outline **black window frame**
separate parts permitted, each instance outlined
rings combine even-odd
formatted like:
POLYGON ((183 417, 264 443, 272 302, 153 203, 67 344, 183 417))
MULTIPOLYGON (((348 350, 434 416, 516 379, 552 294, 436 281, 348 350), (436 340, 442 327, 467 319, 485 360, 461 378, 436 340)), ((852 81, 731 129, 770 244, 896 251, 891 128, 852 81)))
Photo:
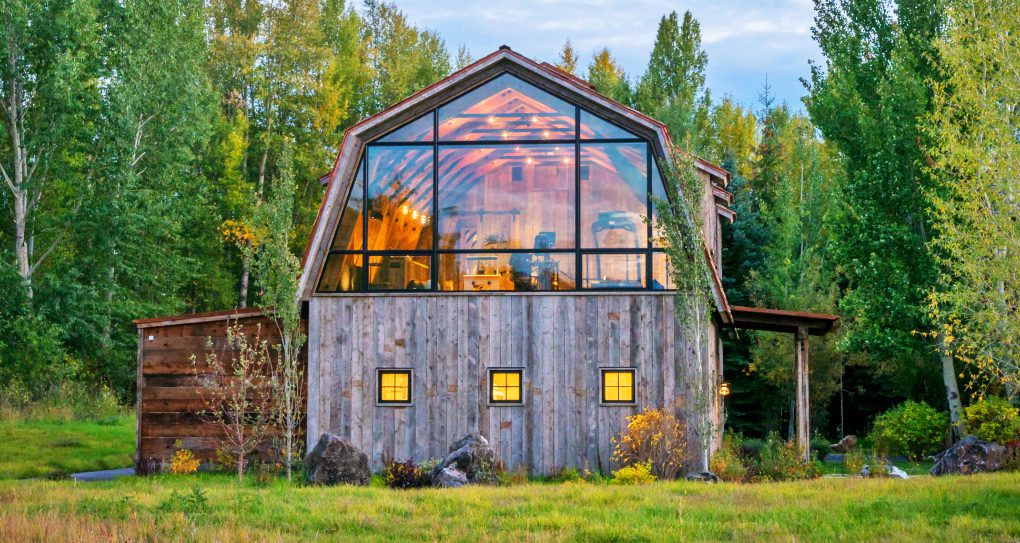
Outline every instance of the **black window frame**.
POLYGON ((525 401, 525 383, 524 379, 525 373, 525 368, 521 367, 491 367, 487 369, 487 388, 488 404, 494 406, 517 406, 524 405, 525 401), (496 400, 493 396, 493 386, 494 388, 493 375, 496 373, 517 373, 519 380, 519 400, 496 400))
MULTIPOLYGON (((654 170, 661 172, 659 158, 654 152, 654 142, 649 138, 637 135, 631 138, 581 139, 581 111, 610 124, 619 125, 569 99, 554 94, 508 71, 503 71, 452 97, 448 100, 416 116, 410 122, 431 114, 433 127, 431 140, 408 142, 378 142, 406 125, 398 126, 365 144, 358 159, 359 165, 356 175, 362 175, 360 195, 354 195, 353 182, 340 211, 346 210, 349 198, 358 197, 362 198, 362 246, 361 251, 331 250, 335 243, 336 228, 319 272, 316 294, 414 293, 460 293, 515 292, 519 293, 653 291, 667 292, 676 289, 659 289, 654 286, 654 254, 664 252, 663 248, 655 246, 652 220, 654 203, 652 198, 654 170), (575 236, 573 248, 547 249, 527 248, 509 249, 440 249, 439 217, 440 213, 438 168, 440 146, 491 146, 544 145, 574 145, 575 216, 574 220, 575 236), (647 238, 645 247, 585 249, 581 240, 581 170, 590 166, 581 166, 581 146, 616 143, 645 143, 646 163, 646 218, 647 238), (439 137, 439 109, 503 75, 509 75, 570 104, 574 110, 574 139, 522 140, 441 141, 439 137), (430 250, 368 250, 368 187, 369 153, 372 148, 421 147, 432 145, 432 241, 430 250), (442 290, 438 283, 441 256, 447 254, 505 254, 538 252, 573 254, 575 258, 574 275, 574 288, 558 290, 501 291, 442 290), (585 255, 605 255, 628 253, 644 255, 643 287, 585 288, 583 261, 585 255), (380 256, 430 256, 430 282, 427 288, 412 289, 404 288, 382 289, 370 287, 368 281, 371 258, 380 256), (323 290, 323 272, 330 257, 348 254, 361 254, 360 288, 356 290, 323 290)), ((629 133, 630 129, 620 128, 629 133)))
POLYGON ((376 402, 377 406, 409 406, 413 404, 414 397, 413 390, 414 386, 413 375, 414 371, 413 368, 381 368, 376 368, 376 402), (382 378, 385 373, 398 374, 404 374, 408 376, 407 395, 407 400, 383 400, 382 395, 382 378))
POLYGON ((603 406, 633 406, 637 404, 637 381, 636 368, 630 367, 601 367, 599 370, 599 403, 603 406), (607 400, 605 396, 606 387, 605 386, 605 375, 608 373, 630 373, 631 377, 631 400, 607 400))

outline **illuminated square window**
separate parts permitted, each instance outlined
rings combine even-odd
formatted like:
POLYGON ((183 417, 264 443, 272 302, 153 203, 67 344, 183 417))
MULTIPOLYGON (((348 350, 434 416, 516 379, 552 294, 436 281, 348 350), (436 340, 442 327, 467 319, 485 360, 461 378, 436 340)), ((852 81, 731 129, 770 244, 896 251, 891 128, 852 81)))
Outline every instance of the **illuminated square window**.
POLYGON ((635 392, 634 387, 635 369, 601 369, 601 403, 608 404, 631 404, 635 403, 635 392))
POLYGON ((500 369, 489 369, 489 402, 493 404, 519 404, 523 403, 523 369, 510 369, 498 368, 500 369))
POLYGON ((412 370, 408 369, 377 369, 378 381, 378 387, 377 400, 379 404, 411 404, 411 386, 412 370))

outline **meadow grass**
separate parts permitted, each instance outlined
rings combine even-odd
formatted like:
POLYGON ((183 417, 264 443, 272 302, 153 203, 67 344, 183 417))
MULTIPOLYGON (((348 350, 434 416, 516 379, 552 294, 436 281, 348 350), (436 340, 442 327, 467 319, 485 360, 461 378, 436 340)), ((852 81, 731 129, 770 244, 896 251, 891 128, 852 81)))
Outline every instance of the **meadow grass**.
POLYGON ((122 414, 98 420, 83 421, 57 417, 21 417, 9 416, 0 418, 0 479, 19 479, 40 477, 51 478, 63 477, 76 472, 129 467, 133 465, 135 419, 133 414, 122 414))
POLYGON ((23 541, 56 539, 70 541, 112 540, 283 541, 320 540, 396 541, 674 541, 686 540, 771 541, 1015 541, 1020 539, 1020 473, 1002 473, 967 477, 892 479, 832 479, 751 485, 663 482, 633 487, 582 483, 549 484, 533 483, 516 486, 401 491, 372 487, 308 487, 276 480, 262 486, 250 483, 238 488, 230 475, 132 477, 104 483, 76 483, 69 481, 0 481, 0 540, 23 541))

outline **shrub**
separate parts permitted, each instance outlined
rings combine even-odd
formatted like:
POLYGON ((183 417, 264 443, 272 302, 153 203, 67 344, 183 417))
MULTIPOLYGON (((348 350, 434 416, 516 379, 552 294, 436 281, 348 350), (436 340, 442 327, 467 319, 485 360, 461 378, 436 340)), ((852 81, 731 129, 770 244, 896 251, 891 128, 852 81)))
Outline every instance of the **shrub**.
POLYGON ((612 457, 626 466, 647 463, 657 479, 675 479, 682 469, 686 451, 685 437, 682 424, 676 417, 662 409, 646 409, 642 412, 627 418, 627 426, 613 442, 616 446, 612 457))
POLYGON ((845 453, 843 462, 846 470, 849 474, 854 475, 860 474, 866 462, 865 456, 861 449, 855 448, 845 453))
POLYGON ((404 489, 419 488, 427 486, 431 483, 430 474, 424 470, 411 460, 404 462, 398 462, 390 458, 384 458, 384 467, 382 474, 386 486, 396 489, 404 489))
POLYGON ((777 433, 771 432, 764 442, 757 460, 752 463, 753 471, 752 481, 774 481, 797 480, 817 477, 820 473, 820 469, 815 462, 807 462, 803 460, 800 446, 794 441, 787 442, 779 438, 777 433))
POLYGON ((911 461, 919 461, 926 455, 938 452, 943 444, 948 426, 946 416, 923 402, 907 401, 877 416, 871 434, 877 451, 883 454, 906 454, 911 461))
POLYGON ((1020 438, 1020 410, 1010 404, 1007 400, 997 397, 987 397, 965 408, 964 413, 964 421, 968 434, 983 440, 1003 444, 1007 444, 1020 438))
POLYGON ((170 471, 173 474, 192 474, 196 472, 201 462, 195 456, 193 452, 184 448, 181 440, 177 440, 175 443, 176 450, 171 460, 170 471))
POLYGON ((747 476, 748 470, 740 453, 740 436, 733 434, 727 434, 723 439, 722 447, 712 456, 710 463, 710 471, 714 473, 724 481, 737 482, 745 480, 747 476))
POLYGON ((829 441, 821 437, 815 436, 810 441, 810 449, 813 454, 819 458, 824 458, 831 450, 829 441))
POLYGON ((654 482, 657 478, 653 473, 651 462, 647 461, 630 465, 613 472, 612 484, 633 485, 648 484, 654 482))

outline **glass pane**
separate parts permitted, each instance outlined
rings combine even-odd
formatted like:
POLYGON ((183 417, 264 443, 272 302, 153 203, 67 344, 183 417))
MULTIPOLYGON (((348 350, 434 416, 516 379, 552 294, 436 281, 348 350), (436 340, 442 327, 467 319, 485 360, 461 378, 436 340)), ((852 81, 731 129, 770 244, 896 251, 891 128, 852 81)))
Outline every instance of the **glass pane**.
POLYGON ((652 270, 653 276, 652 288, 656 290, 673 290, 676 288, 673 282, 670 272, 670 264, 668 256, 664 253, 657 252, 652 255, 653 262, 653 266, 652 270))
POLYGON ((646 258, 644 254, 584 254, 583 259, 583 288, 598 289, 631 288, 643 288, 645 284, 645 262, 646 258))
MULTIPOLYGON (((656 197, 662 199, 667 199, 667 193, 665 189, 663 180, 658 165, 653 162, 652 173, 652 194, 656 197)), ((660 231, 659 233, 658 218, 656 207, 653 202, 652 218, 653 236, 652 242, 654 247, 664 247, 664 237, 660 231)))
POLYGON ((439 141, 477 141, 575 139, 575 110, 574 106, 539 89, 512 75, 503 74, 444 106, 439 108, 439 141))
POLYGON ((582 109, 580 113, 580 126, 579 130, 581 139, 612 139, 637 138, 636 135, 620 127, 582 109))
POLYGON ((362 290, 362 256, 358 254, 333 254, 328 256, 325 263, 317 292, 346 292, 362 290))
POLYGON ((505 396, 506 401, 515 402, 520 401, 520 388, 517 386, 512 386, 507 388, 505 396))
POLYGON ((501 387, 506 385, 507 373, 502 373, 496 372, 492 374, 493 384, 496 386, 501 387))
POLYGON ((362 215, 364 193, 363 192, 363 174, 364 162, 363 160, 355 172, 350 195, 343 210, 335 233, 331 250, 348 250, 355 251, 361 249, 363 240, 362 215))
POLYGON ((470 146, 441 147, 439 158, 440 249, 528 249, 573 248, 575 244, 575 153, 573 145, 545 145, 470 146))
POLYGON ((647 246, 647 227, 645 221, 647 214, 647 182, 646 153, 647 145, 643 143, 621 143, 615 144, 581 144, 581 239, 583 248, 643 248, 647 246))
POLYGON ((369 256, 369 288, 375 290, 426 290, 431 287, 430 256, 383 256, 379 256, 369 256))
POLYGON ((368 250, 413 250, 430 249, 432 241, 432 180, 433 156, 432 147, 370 147, 368 169, 368 250))
POLYGON ((441 254, 439 266, 439 289, 446 291, 536 291, 573 290, 575 285, 574 254, 525 253, 501 254, 441 254))
POLYGON ((433 141, 434 126, 433 119, 433 113, 430 112, 389 133, 378 140, 378 142, 429 142, 433 141))
POLYGON ((614 386, 607 386, 605 390, 605 401, 619 401, 618 394, 618 388, 614 386))

